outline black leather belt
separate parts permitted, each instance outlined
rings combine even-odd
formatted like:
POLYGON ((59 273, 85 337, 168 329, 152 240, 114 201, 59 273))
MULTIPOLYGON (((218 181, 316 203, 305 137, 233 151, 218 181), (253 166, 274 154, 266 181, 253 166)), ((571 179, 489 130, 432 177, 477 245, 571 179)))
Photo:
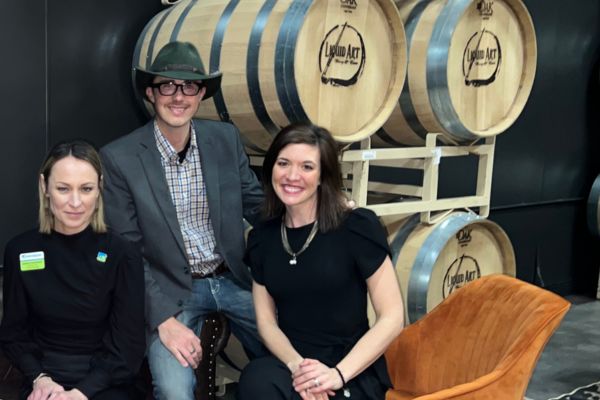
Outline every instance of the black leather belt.
POLYGON ((202 279, 208 277, 215 277, 229 271, 226 265, 223 261, 216 269, 210 272, 192 272, 192 278, 195 279, 202 279))

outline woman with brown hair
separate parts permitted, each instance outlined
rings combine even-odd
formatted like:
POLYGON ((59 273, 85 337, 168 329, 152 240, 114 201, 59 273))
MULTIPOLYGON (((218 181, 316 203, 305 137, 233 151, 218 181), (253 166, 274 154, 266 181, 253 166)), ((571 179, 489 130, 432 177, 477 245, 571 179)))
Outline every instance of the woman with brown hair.
POLYGON ((21 398, 33 400, 94 399, 133 399, 131 383, 144 355, 144 291, 142 259, 138 251, 124 240, 108 231, 104 221, 102 197, 102 170, 98 152, 84 140, 59 143, 50 150, 40 170, 39 183, 39 228, 17 236, 6 245, 4 260, 4 314, 0 328, 0 343, 5 354, 24 376, 21 398))
POLYGON ((348 210, 344 197, 336 142, 325 129, 306 124, 295 124, 283 129, 274 140, 265 157, 263 172, 267 220, 252 231, 249 236, 247 258, 253 277, 253 293, 259 333, 273 355, 252 361, 242 373, 238 393, 239 399, 326 399, 330 398, 383 399, 390 383, 382 353, 403 327, 403 307, 397 279, 389 257, 389 250, 383 228, 374 213, 365 209, 348 210), (372 301, 377 317, 373 326, 369 328, 367 317, 367 293, 372 301))

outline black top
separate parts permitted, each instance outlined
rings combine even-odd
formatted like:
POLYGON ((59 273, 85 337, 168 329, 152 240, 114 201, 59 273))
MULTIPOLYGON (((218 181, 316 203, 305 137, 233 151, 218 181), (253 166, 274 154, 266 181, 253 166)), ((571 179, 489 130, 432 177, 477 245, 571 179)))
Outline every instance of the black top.
MULTIPOLYGON (((367 209, 355 209, 349 213, 338 229, 325 233, 319 232, 306 250, 297 256, 297 265, 289 265, 291 256, 284 250, 280 232, 281 218, 272 219, 256 227, 249 235, 247 258, 252 270, 253 279, 258 283, 265 286, 276 305, 279 326, 289 339, 294 347, 303 357, 317 359, 329 366, 334 366, 345 356, 369 328, 367 316, 367 288, 366 281, 382 264, 386 256, 390 253, 384 230, 375 214, 367 209)), ((378 392, 368 398, 380 398, 379 388, 370 388, 373 378, 384 387, 391 387, 383 356, 378 361, 354 380, 368 379, 371 383, 359 386, 367 393, 378 392)), ((302 247, 312 228, 311 224, 300 228, 286 228, 289 242, 293 251, 297 251, 302 247)))
POLYGON ((144 321, 144 288, 142 259, 138 251, 121 238, 111 233, 97 234, 89 227, 82 232, 72 235, 65 235, 55 232, 48 234, 30 231, 16 237, 6 245, 4 263, 4 315, 0 328, 0 341, 5 354, 23 373, 30 382, 42 372, 52 375, 53 371, 44 370, 44 361, 49 354, 78 355, 90 355, 90 369, 84 377, 73 385, 89 398, 110 386, 126 383, 137 371, 145 352, 144 321))

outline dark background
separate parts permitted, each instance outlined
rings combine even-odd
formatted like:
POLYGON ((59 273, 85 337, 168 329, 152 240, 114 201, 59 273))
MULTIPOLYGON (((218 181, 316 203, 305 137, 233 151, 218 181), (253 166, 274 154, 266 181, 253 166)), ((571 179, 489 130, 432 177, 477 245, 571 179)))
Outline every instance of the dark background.
MULTIPOLYGON (((529 100, 521 116, 509 130, 498 137, 493 180, 491 218, 506 230, 515 247, 518 277, 564 294, 591 294, 595 291, 600 263, 598 240, 589 235, 586 225, 586 201, 592 182, 600 171, 599 146, 599 86, 600 2, 596 0, 525 0, 536 29, 538 48, 537 74, 529 100)), ((58 140, 82 136, 100 146, 140 126, 146 120, 134 98, 131 83, 131 60, 135 43, 146 22, 163 8, 158 0, 60 0, 30 0, 4 1, 0 2, 0 93, 2 99, 0 118, 4 128, 1 137, 0 253, 11 236, 36 225, 37 207, 37 170, 47 149, 58 140)), ((452 195, 473 179, 468 160, 448 162, 442 171, 439 193, 452 195)))

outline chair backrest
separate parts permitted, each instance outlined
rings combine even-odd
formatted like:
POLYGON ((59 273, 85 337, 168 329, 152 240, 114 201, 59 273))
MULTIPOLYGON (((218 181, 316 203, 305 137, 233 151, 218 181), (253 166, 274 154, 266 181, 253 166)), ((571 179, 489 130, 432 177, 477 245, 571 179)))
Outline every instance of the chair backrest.
POLYGON ((409 328, 418 329, 418 351, 416 355, 415 388, 419 393, 429 393, 472 381, 493 371, 502 374, 514 364, 527 352, 538 352, 528 357, 525 387, 541 351, 569 307, 569 303, 553 293, 522 281, 503 275, 489 275, 474 281, 455 292, 423 318, 409 328))

